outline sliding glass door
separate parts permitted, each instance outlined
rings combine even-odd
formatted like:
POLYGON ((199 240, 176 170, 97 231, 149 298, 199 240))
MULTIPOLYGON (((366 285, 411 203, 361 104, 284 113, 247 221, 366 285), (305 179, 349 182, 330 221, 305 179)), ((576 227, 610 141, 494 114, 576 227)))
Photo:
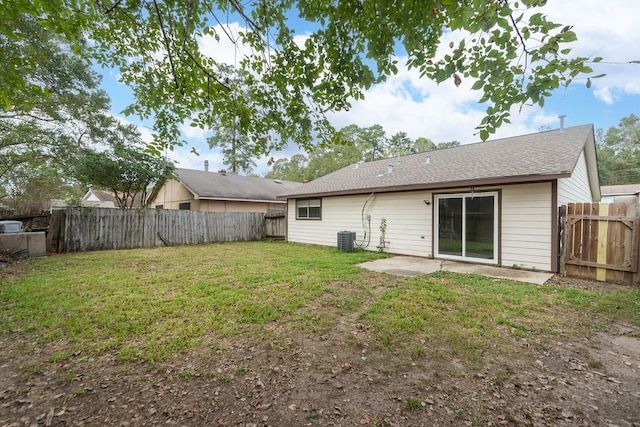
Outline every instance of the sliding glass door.
POLYGON ((439 257, 464 260, 497 263, 497 239, 498 234, 497 213, 497 192, 486 193, 442 195, 436 196, 436 224, 435 255, 439 257))

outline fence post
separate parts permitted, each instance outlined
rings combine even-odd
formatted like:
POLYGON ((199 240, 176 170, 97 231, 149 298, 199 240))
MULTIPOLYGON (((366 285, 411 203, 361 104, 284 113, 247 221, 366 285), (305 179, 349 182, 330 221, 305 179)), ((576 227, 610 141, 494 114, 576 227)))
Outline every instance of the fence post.
POLYGON ((634 223, 633 232, 631 240, 632 242, 631 257, 632 263, 635 263, 635 270, 632 274, 632 283, 640 284, 640 219, 640 205, 635 205, 634 214, 634 223))
POLYGON ((47 234, 47 252, 52 253, 60 253, 64 252, 65 218, 65 212, 60 210, 52 212, 47 234))
POLYGON ((558 238, 559 252, 558 271, 560 275, 565 276, 566 274, 566 263, 565 265, 566 257, 567 233, 567 205, 562 205, 559 209, 558 231, 559 229, 558 238))
MULTIPOLYGON (((608 220, 600 220, 598 223, 597 250, 597 264, 607 264, 607 247, 608 225, 608 220)), ((607 268, 596 268, 596 279, 599 281, 605 281, 607 274, 607 268)), ((600 203, 598 215, 605 217, 609 215, 609 205, 606 203, 600 203)))

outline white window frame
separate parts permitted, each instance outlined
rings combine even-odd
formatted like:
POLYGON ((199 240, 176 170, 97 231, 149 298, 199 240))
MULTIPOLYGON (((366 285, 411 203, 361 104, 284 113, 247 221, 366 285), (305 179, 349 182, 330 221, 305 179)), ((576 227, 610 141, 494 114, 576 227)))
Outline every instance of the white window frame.
POLYGON ((296 220, 322 220, 322 200, 319 198, 312 198, 310 199, 297 199, 295 208, 296 210, 296 220), (319 208, 319 216, 310 216, 310 207, 315 207, 319 208), (300 216, 299 207, 306 207, 307 212, 307 216, 300 216), (317 206, 314 204, 317 200, 317 206), (311 205, 313 201, 314 205, 311 205))
POLYGON ((497 191, 484 191, 484 192, 445 194, 435 195, 434 220, 434 256, 438 258, 472 262, 476 263, 497 264, 499 256, 498 252, 500 246, 498 241, 499 235, 499 199, 497 191), (465 256, 466 250, 466 239, 464 238, 466 227, 466 197, 485 197, 493 195, 494 201, 493 210, 494 208, 493 249, 493 259, 469 257, 465 256), (439 247, 439 222, 440 218, 439 211, 439 201, 443 199, 448 199, 450 198, 462 198, 462 256, 446 254, 440 254, 439 247))

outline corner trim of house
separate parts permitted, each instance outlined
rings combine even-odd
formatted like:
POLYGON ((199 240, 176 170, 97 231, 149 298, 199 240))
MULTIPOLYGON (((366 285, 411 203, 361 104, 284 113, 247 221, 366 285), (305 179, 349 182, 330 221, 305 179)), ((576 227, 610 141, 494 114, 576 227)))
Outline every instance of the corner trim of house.
POLYGON ((552 226, 551 229, 551 240, 552 244, 551 251, 551 272, 558 272, 558 227, 559 227, 558 220, 558 183, 556 179, 550 182, 552 186, 551 193, 552 200, 551 215, 552 216, 551 221, 552 226))

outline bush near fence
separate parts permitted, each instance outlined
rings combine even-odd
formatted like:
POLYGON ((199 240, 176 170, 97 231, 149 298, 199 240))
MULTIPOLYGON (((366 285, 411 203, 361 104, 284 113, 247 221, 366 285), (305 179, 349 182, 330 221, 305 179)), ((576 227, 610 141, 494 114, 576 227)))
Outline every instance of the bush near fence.
POLYGON ((72 208, 65 211, 54 212, 50 223, 59 225, 51 229, 48 238, 48 247, 51 252, 76 252, 98 250, 122 249, 219 242, 240 241, 254 241, 263 239, 265 234, 265 218, 263 213, 251 212, 226 212, 220 213, 176 210, 86 208, 72 208))

